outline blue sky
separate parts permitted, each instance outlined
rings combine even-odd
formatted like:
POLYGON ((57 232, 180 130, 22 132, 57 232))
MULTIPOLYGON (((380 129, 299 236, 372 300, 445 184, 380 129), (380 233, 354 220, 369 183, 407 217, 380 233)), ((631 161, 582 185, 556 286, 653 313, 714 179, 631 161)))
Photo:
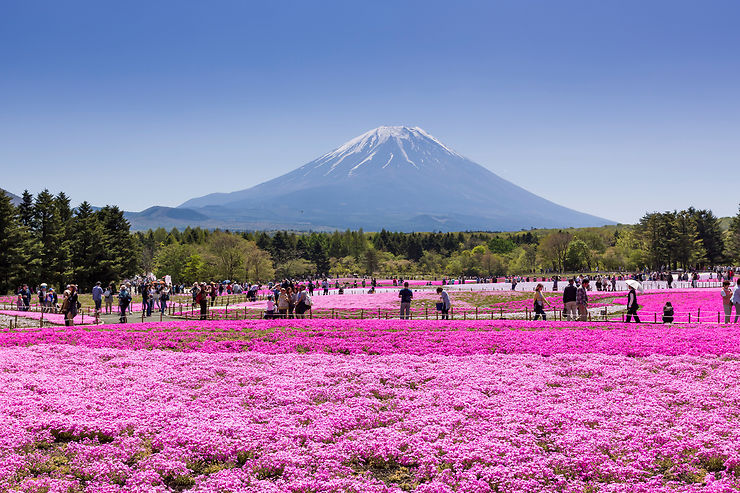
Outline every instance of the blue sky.
POLYGON ((688 207, 709 208, 719 215, 736 214, 740 196, 740 57, 739 2, 731 1, 405 1, 248 2, 244 1, 3 1, 0 22, 0 187, 13 191, 65 190, 76 202, 115 203, 130 211, 156 205, 177 205, 190 198, 212 192, 243 189, 287 172, 376 126, 405 124, 424 128, 452 148, 515 183, 563 205, 623 222, 635 222, 644 212, 688 207))

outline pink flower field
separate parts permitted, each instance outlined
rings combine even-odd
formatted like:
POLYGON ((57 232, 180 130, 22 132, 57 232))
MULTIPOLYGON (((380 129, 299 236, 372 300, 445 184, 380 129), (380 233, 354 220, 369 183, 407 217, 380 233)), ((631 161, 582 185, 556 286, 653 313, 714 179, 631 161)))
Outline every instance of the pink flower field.
POLYGON ((349 492, 693 491, 728 492, 740 489, 740 326, 724 325, 653 326, 632 324, 505 321, 254 320, 234 321, 146 323, 137 325, 31 329, 0 332, 0 416, 5 432, 0 438, 0 491, 56 492, 175 491, 236 492, 349 492))
MULTIPOLYGON (((723 312, 722 301, 719 289, 693 289, 679 290, 670 290, 649 291, 643 294, 638 294, 638 304, 641 310, 637 314, 652 320, 657 313, 657 321, 661 319, 665 302, 670 301, 674 309, 674 322, 689 322, 689 315, 693 321, 718 322, 717 313, 723 312)), ((615 302, 626 306, 626 297, 622 297, 615 302)))

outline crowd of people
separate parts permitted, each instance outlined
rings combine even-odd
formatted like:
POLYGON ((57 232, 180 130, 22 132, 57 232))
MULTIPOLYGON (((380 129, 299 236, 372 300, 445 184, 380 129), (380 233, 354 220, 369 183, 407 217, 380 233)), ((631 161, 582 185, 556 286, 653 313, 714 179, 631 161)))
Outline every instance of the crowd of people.
MULTIPOLYGON (((154 311, 165 314, 172 295, 191 294, 193 306, 199 306, 201 319, 208 319, 208 306, 213 306, 220 295, 246 295, 247 301, 255 301, 262 295, 267 303, 264 318, 304 318, 311 308, 313 295, 328 295, 332 287, 339 295, 349 288, 369 287, 368 294, 375 293, 378 282, 373 276, 349 280, 310 278, 299 281, 286 279, 265 284, 227 281, 194 283, 191 287, 150 278, 140 278, 124 281, 118 289, 113 282, 104 287, 101 282, 96 283, 91 292, 96 314, 111 314, 115 303, 119 307, 120 322, 125 323, 132 312, 133 295, 142 295, 142 317, 150 317, 154 311)), ((664 281, 670 289, 675 281, 691 281, 694 288, 699 279, 697 272, 673 272, 664 270, 660 271, 612 274, 579 275, 563 280, 557 274, 550 277, 509 277, 504 279, 514 291, 518 282, 538 281, 534 290, 533 311, 535 320, 547 318, 546 306, 552 306, 544 294, 544 282, 552 281, 552 291, 558 291, 562 280, 564 284, 562 319, 573 321, 584 321, 588 319, 589 307, 589 290, 617 292, 617 281, 635 282, 664 281)), ((64 314, 66 324, 71 325, 80 308, 78 287, 73 284, 66 285, 60 301, 57 291, 43 282, 33 291, 26 283, 17 289, 17 310, 29 311, 35 294, 41 311, 64 314)), ((731 267, 718 267, 709 273, 709 279, 723 282, 722 297, 726 324, 730 322, 734 306, 736 323, 740 317, 740 279, 733 281, 738 269, 731 267)), ((481 283, 498 282, 497 278, 470 278, 464 277, 449 279, 445 277, 436 291, 438 296, 436 308, 442 319, 448 319, 452 304, 445 287, 449 285, 462 284, 470 280, 481 283)), ((398 293, 401 319, 410 319, 413 292, 404 278, 392 278, 392 286, 401 287, 398 293)), ((626 321, 641 322, 638 313, 637 290, 631 285, 627 294, 626 321)), ((674 308, 670 302, 665 303, 662 320, 670 324, 675 319, 674 308)))

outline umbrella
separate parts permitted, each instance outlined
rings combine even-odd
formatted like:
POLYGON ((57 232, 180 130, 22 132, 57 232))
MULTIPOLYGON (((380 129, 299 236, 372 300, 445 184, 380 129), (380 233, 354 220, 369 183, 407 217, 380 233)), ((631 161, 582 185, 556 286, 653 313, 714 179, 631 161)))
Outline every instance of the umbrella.
POLYGON ((232 282, 229 280, 225 280, 221 282, 223 283, 221 284, 228 284, 232 282))
POLYGON ((46 283, 41 283, 40 286, 42 287, 46 287, 49 285, 46 283))
POLYGON ((627 286, 632 287, 641 292, 645 291, 641 283, 635 280, 627 280, 626 282, 627 286))

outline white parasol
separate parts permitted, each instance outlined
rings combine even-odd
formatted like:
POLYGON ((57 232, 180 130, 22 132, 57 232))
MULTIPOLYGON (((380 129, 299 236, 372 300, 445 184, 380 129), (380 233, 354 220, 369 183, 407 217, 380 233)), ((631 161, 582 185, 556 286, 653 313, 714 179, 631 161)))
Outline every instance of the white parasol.
POLYGON ((640 292, 644 292, 644 289, 641 283, 635 280, 630 279, 626 281, 627 286, 635 288, 636 290, 640 292))

